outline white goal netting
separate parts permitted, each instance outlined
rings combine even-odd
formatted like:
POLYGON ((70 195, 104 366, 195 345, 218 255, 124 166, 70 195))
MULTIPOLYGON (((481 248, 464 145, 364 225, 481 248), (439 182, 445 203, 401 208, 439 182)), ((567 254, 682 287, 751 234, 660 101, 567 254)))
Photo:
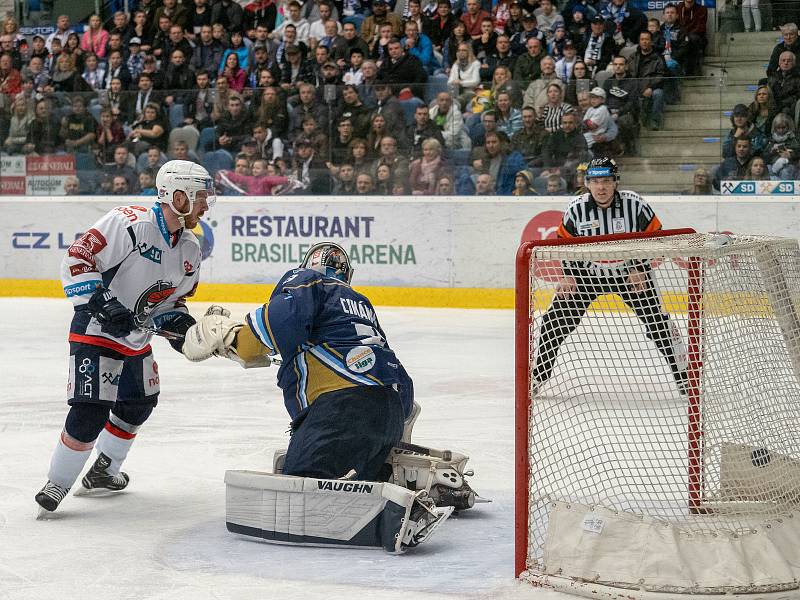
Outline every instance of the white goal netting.
POLYGON ((641 592, 683 595, 734 593, 771 594, 797 590, 800 573, 800 399, 800 252, 796 241, 759 237, 694 234, 582 244, 533 247, 528 266, 528 366, 530 398, 527 423, 528 480, 526 565, 528 576, 553 585, 560 581, 574 593, 598 585, 641 592))

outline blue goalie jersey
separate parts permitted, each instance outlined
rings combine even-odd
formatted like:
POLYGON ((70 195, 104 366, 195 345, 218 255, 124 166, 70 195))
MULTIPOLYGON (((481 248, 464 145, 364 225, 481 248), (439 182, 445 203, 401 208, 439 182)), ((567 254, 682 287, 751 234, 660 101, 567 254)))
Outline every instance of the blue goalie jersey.
POLYGON ((268 349, 271 354, 280 354, 283 362, 278 372, 278 384, 283 391, 286 408, 293 419, 324 393, 360 386, 380 386, 395 387, 400 394, 406 416, 410 413, 413 400, 413 383, 388 343, 369 300, 345 283, 310 269, 295 269, 286 273, 278 283, 268 303, 248 314, 246 320, 252 332, 268 349))

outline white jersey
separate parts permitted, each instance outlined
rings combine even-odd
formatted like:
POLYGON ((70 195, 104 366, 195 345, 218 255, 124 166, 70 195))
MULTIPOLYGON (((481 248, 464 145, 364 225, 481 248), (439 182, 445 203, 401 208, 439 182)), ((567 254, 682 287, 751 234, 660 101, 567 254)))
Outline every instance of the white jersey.
MULTIPOLYGON (((61 277, 65 293, 79 311, 84 308, 99 285, 107 288, 122 304, 133 312, 138 324, 158 327, 168 313, 187 312, 184 302, 186 297, 193 295, 198 283, 201 254, 199 243, 193 232, 182 230, 176 234, 169 234, 161 205, 157 204, 150 209, 139 206, 126 206, 116 207, 104 216, 70 246, 62 262, 61 277)), ((117 338, 101 332, 100 324, 92 317, 84 331, 71 330, 69 340, 97 345, 121 346, 134 351, 143 350, 153 335, 137 329, 124 338, 117 338)))

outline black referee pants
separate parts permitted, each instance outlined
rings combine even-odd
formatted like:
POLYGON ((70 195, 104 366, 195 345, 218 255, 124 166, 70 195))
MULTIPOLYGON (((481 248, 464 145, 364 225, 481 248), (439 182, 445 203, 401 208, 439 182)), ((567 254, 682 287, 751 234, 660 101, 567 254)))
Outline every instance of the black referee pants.
POLYGON ((574 275, 577 285, 574 293, 564 297, 556 296, 552 304, 543 317, 539 335, 536 364, 534 376, 536 382, 543 383, 550 378, 562 343, 578 326, 589 307, 598 296, 606 294, 618 294, 627 306, 631 308, 646 328, 648 338, 654 341, 658 349, 666 360, 677 381, 685 378, 685 373, 680 372, 675 359, 669 316, 662 311, 660 299, 651 276, 648 272, 645 290, 641 292, 632 292, 627 282, 627 277, 601 277, 587 273, 574 275))

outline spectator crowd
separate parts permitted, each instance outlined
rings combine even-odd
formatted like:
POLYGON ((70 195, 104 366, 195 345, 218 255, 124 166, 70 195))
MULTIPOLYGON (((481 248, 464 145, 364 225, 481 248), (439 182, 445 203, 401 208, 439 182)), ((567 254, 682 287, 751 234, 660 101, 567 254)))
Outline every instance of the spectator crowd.
MULTIPOLYGON (((695 0, 676 0, 651 19, 626 0, 490 0, 254 0, 242 5, 234 0, 132 0, 129 12, 116 11, 105 19, 95 14, 76 26, 60 15, 50 36, 23 36, 13 17, 4 20, 0 42, 0 137, 4 154, 74 153, 82 192, 154 193, 154 173, 168 158, 188 158, 205 164, 228 193, 400 194, 524 194, 575 191, 580 185, 580 166, 594 155, 637 155, 641 128, 662 129, 665 105, 680 101, 679 77, 699 75, 706 44, 707 10, 695 0)), ((755 127, 771 140, 778 112, 791 119, 800 79, 793 60, 797 38, 784 31, 784 49, 772 62, 766 104, 737 125, 729 148, 735 161, 741 140, 755 127)), ((795 168, 796 159, 767 161, 768 170, 795 168)))
POLYGON ((781 26, 781 41, 774 47, 767 65, 766 76, 759 80, 751 104, 735 104, 730 114, 731 128, 722 143, 722 161, 713 174, 711 182, 715 191, 719 191, 722 181, 754 180, 795 180, 800 178, 800 142, 797 137, 796 127, 800 116, 800 71, 797 64, 797 58, 800 51, 797 23, 791 22, 781 26))

